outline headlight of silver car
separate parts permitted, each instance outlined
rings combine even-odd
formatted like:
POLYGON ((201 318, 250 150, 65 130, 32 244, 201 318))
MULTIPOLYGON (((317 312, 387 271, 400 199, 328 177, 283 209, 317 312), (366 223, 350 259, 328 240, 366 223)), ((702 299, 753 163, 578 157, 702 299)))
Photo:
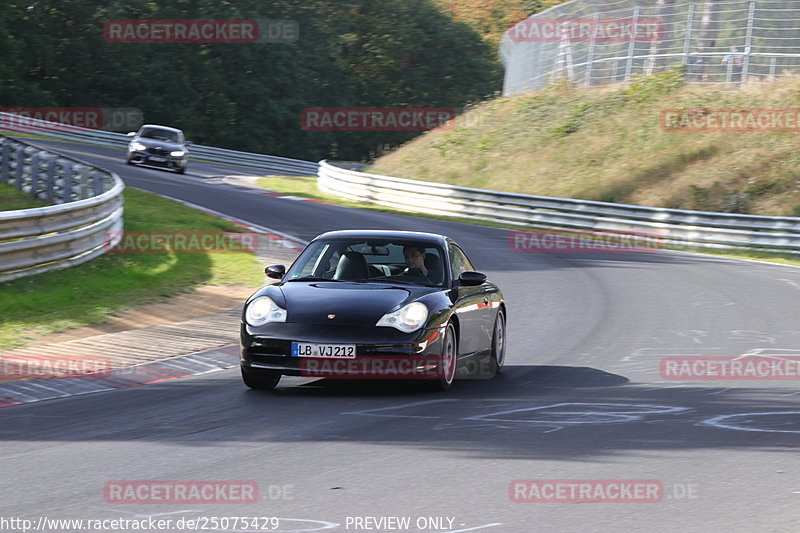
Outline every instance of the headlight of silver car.
POLYGON ((145 151, 147 147, 142 143, 137 141, 133 141, 130 145, 131 150, 136 151, 145 151))
POLYGON ((286 310, 278 306, 271 298, 265 296, 261 296, 256 298, 249 303, 245 312, 245 320, 250 326, 257 327, 272 322, 286 322, 286 310))
POLYGON ((171 156, 176 157, 181 157, 185 155, 185 152, 181 150, 177 150, 175 151, 171 151, 171 156))
POLYGON ((408 333, 415 331, 422 327, 425 323, 428 317, 428 310, 426 306, 420 302, 413 302, 396 311, 386 314, 377 322, 376 326, 386 326, 393 327, 401 331, 408 333))

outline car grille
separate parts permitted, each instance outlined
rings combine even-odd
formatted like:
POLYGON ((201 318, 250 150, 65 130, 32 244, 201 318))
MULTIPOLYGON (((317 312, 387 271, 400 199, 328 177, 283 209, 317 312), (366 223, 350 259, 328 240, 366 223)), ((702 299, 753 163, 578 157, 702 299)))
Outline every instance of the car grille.
POLYGON ((169 155, 170 151, 169 150, 162 147, 150 147, 147 149, 147 153, 155 155, 164 156, 169 155))

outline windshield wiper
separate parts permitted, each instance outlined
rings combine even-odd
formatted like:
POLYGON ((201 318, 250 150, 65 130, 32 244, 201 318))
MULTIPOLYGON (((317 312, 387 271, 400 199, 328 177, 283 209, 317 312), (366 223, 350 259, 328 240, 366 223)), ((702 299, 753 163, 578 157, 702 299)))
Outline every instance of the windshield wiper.
POLYGON ((329 278, 314 276, 305 276, 307 277, 294 278, 288 279, 289 282, 294 281, 323 281, 340 282, 346 280, 341 280, 329 278))
POLYGON ((415 286, 425 286, 436 287, 436 285, 431 284, 427 283, 407 280, 400 279, 382 278, 373 278, 367 281, 389 284, 414 285, 415 286))

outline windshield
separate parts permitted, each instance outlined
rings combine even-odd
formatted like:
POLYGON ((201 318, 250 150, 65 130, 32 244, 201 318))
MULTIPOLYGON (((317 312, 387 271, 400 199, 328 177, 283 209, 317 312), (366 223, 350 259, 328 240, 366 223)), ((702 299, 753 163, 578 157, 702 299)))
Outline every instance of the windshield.
POLYGON ((333 239, 315 241, 299 256, 284 278, 288 281, 315 280, 349 281, 367 283, 392 283, 442 287, 446 279, 442 250, 434 244, 411 240, 390 241, 383 239, 333 239))
POLYGON ((162 141, 176 143, 180 142, 178 133, 173 131, 156 128, 146 128, 138 135, 143 138, 147 138, 162 141))

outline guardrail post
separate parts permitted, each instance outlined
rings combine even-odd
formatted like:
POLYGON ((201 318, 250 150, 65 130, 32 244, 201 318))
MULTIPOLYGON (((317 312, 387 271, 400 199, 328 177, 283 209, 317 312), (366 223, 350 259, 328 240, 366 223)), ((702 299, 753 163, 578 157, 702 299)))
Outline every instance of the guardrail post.
POLYGON ((82 165, 76 165, 78 166, 79 190, 78 196, 81 199, 89 198, 89 172, 90 172, 89 168, 82 165))
POLYGON ((7 137, 2 140, 2 151, 0 157, 0 183, 7 184, 9 176, 10 166, 11 143, 7 137))
POLYGON ((91 173, 92 181, 92 195, 96 196, 103 193, 103 179, 102 175, 97 172, 91 173))
POLYGON ((29 194, 34 197, 38 197, 38 190, 40 169, 39 166, 40 156, 40 152, 36 151, 31 158, 30 183, 30 187, 29 194))
POLYGON ((57 156, 51 155, 48 160, 47 166, 46 199, 51 203, 55 201, 55 188, 56 174, 55 170, 56 168, 57 156))
POLYGON ((25 158, 25 151, 23 145, 17 145, 15 152, 15 161, 16 165, 15 172, 15 186, 18 190, 22 190, 24 174, 25 158))
POLYGON ((68 164, 62 164, 62 186, 61 188, 62 202, 65 203, 72 201, 72 187, 74 175, 74 169, 72 165, 68 164))

